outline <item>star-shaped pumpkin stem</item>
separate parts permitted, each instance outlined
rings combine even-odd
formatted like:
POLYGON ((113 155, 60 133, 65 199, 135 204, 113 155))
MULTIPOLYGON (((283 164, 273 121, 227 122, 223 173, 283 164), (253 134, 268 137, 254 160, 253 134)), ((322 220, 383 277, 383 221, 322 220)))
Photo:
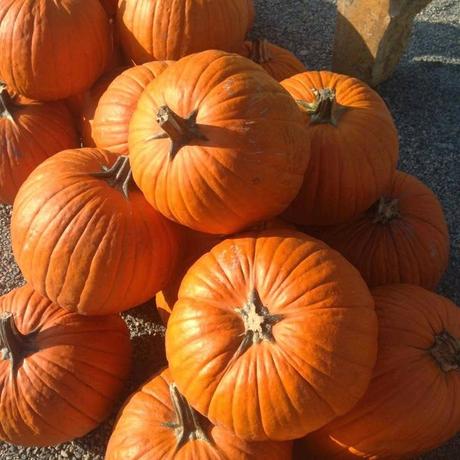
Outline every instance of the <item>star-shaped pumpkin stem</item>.
POLYGON ((7 90, 6 85, 0 81, 0 118, 7 119, 13 121, 13 117, 12 113, 11 108, 13 104, 13 101, 7 90))
POLYGON ((375 212, 373 223, 377 223, 386 224, 399 217, 400 217, 399 200, 397 199, 381 197, 377 203, 372 207, 372 212, 375 212))
POLYGON ((102 166, 103 171, 92 173, 92 177, 103 179, 112 187, 120 191, 128 199, 129 187, 132 182, 132 173, 128 156, 124 155, 117 158, 113 165, 110 167, 102 166))
POLYGON ((456 371, 460 370, 460 340, 451 335, 448 331, 445 330, 435 336, 435 342, 429 350, 432 356, 444 372, 456 371))

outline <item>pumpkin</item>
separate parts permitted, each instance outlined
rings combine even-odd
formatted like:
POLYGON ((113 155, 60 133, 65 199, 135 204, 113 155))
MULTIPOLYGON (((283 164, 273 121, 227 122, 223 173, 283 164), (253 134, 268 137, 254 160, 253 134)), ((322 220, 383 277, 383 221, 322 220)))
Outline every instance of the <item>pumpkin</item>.
POLYGON ((287 460, 291 458, 292 443, 288 442, 251 443, 238 438, 231 432, 220 427, 215 426, 193 409, 172 380, 168 369, 156 375, 131 396, 120 412, 108 445, 105 460, 168 460, 173 458, 177 460, 186 459, 213 460, 221 459, 242 460, 287 460))
POLYGON ((2 43, 2 53, 0 57, 0 74, 7 85, 12 90, 35 100, 52 100, 63 99, 83 91, 90 87, 103 72, 111 51, 110 29, 107 15, 98 0, 24 0, 12 0, 0 3, 0 43, 2 43))
POLYGON ((256 15, 255 6, 253 0, 247 0, 248 8, 248 32, 253 26, 255 21, 256 15))
POLYGON ((127 157, 96 149, 80 149, 61 152, 43 163, 35 170, 21 188, 14 203, 11 228, 13 252, 24 277, 37 291, 65 309, 83 314, 94 315, 108 314, 125 310, 147 301, 166 285, 174 267, 177 255, 178 238, 175 226, 150 207, 139 190, 131 184, 131 173, 127 157))
POLYGON ((365 457, 377 460, 383 459, 412 458, 445 442, 460 429, 460 327, 460 311, 450 300, 417 286, 400 284, 378 287, 373 290, 380 327, 378 356, 373 379, 363 399, 346 415, 337 419, 330 424, 299 442, 298 448, 302 458, 322 460, 365 457))
POLYGON ((398 136, 392 117, 384 102, 376 92, 362 82, 354 78, 325 71, 303 72, 281 82, 297 102, 310 135, 304 144, 311 148, 311 161, 305 175, 304 183, 298 195, 285 213, 285 217, 294 223, 304 225, 334 225, 350 220, 366 210, 380 197, 391 184, 395 173, 398 156, 398 136))
POLYGON ((118 1, 119 0, 100 0, 100 1, 106 12, 109 17, 111 18, 115 16, 117 11, 118 1))
POLYGON ((116 78, 111 83, 101 97, 94 115, 93 132, 94 139, 97 146, 118 153, 128 155, 128 126, 132 115, 137 105, 138 100, 148 84, 152 81, 172 63, 169 61, 155 61, 128 69, 116 78))
POLYGON ((265 71, 277 81, 281 81, 299 73, 305 72, 306 68, 290 51, 270 43, 266 39, 258 40, 246 41, 240 54, 250 59, 263 67, 265 71))
POLYGON ((252 440, 286 440, 298 438, 321 427, 336 417, 349 411, 362 396, 367 388, 375 361, 377 346, 377 324, 373 299, 357 270, 339 254, 321 242, 299 232, 274 228, 261 233, 247 233, 224 240, 199 259, 187 272, 180 287, 178 298, 168 322, 166 333, 166 352, 171 374, 179 390, 193 407, 217 425, 230 429, 240 438, 252 440))
POLYGON ((313 234, 344 255, 359 271, 369 286, 376 286, 397 283, 407 283, 419 285, 428 289, 435 288, 447 267, 449 254, 449 238, 448 229, 441 205, 431 190, 416 178, 398 171, 392 185, 384 195, 367 211, 352 222, 331 227, 314 228, 313 234))
POLYGON ((134 179, 150 203, 167 218, 198 231, 217 234, 233 233, 259 221, 276 216, 287 207, 299 190, 308 160, 308 151, 304 150, 305 128, 300 111, 288 93, 259 66, 239 55, 211 50, 186 57, 171 65, 147 86, 139 101, 130 123, 128 140, 134 179))
POLYGON ((35 292, 28 284, 0 297, 0 395, 2 403, 0 407, 0 440, 23 446, 49 446, 69 441, 86 434, 108 417, 127 381, 131 360, 131 349, 128 330, 123 320, 117 315, 98 317, 86 317, 63 310, 35 292))
POLYGON ((10 95, 5 86, 0 84, 0 203, 12 204, 20 186, 37 165, 52 155, 64 149, 78 146, 79 142, 71 115, 63 103, 54 102, 44 103, 22 99, 14 95, 10 95))
POLYGON ((126 56, 134 61, 137 65, 154 60, 176 60, 193 53, 211 49, 217 49, 235 52, 239 50, 252 23, 254 16, 254 10, 250 0, 178 0, 172 5, 170 0, 155 0, 139 2, 138 0, 120 0, 117 22, 121 45, 126 56))

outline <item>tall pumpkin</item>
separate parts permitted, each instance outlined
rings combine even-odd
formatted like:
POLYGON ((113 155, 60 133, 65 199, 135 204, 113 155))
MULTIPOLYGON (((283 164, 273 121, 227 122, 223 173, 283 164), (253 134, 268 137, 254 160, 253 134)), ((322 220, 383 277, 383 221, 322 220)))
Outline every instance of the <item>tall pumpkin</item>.
POLYGON ((94 119, 92 131, 95 143, 98 147, 102 148, 125 155, 129 154, 128 143, 128 126, 133 113, 137 105, 138 100, 148 84, 152 81, 170 65, 172 61, 154 61, 125 70, 123 73, 113 80, 101 96, 94 114, 94 119))
POLYGON ((141 192, 130 183, 131 175, 128 159, 103 150, 90 149, 64 151, 49 159, 37 168, 23 185, 15 200, 11 226, 13 252, 25 278, 39 292, 63 308, 80 313, 94 315, 114 313, 131 308, 150 299, 165 286, 173 270, 177 254, 178 239, 174 224, 166 220, 146 202, 141 192))
POLYGON ((108 445, 105 460, 112 460, 182 460, 190 459, 205 460, 229 459, 234 460, 286 460, 291 459, 292 444, 288 442, 272 442, 260 443, 248 442, 237 438, 235 434, 211 423, 192 408, 171 379, 170 373, 167 369, 152 378, 131 396, 120 412, 108 445))
POLYGON ((384 102, 376 92, 362 82, 354 78, 325 71, 314 71, 295 75, 281 83, 297 102, 310 136, 305 142, 311 149, 311 161, 305 175, 304 183, 298 195, 286 212, 285 216, 294 223, 306 225, 331 225, 346 222, 368 209, 385 191, 391 184, 395 173, 398 156, 398 136, 392 117, 384 102))
POLYGON ((133 60, 137 65, 154 60, 177 60, 190 54, 210 49, 218 49, 237 52, 242 44, 254 18, 254 11, 251 0, 178 0, 173 3, 169 0, 153 0, 149 1, 127 0, 120 0, 117 21, 120 40, 126 56, 133 60))
POLYGON ((166 351, 172 377, 190 404, 214 423, 232 430, 239 438, 255 440, 282 440, 295 439, 319 428, 352 408, 362 396, 367 388, 375 361, 377 346, 377 324, 373 299, 358 272, 344 258, 321 242, 301 233, 282 230, 269 230, 264 232, 244 234, 223 241, 202 257, 189 269, 180 287, 178 299, 170 317, 166 333, 166 351))
POLYGON ((288 93, 259 66, 240 56, 215 50, 211 50, 186 57, 170 66, 146 88, 140 99, 130 123, 128 139, 134 178, 149 202, 165 216, 197 231, 220 234, 233 233, 261 220, 276 216, 287 207, 299 190, 309 157, 308 150, 302 147, 307 136, 300 111, 288 93))
POLYGON ((2 403, 0 407, 0 439, 20 446, 49 446, 69 441, 86 434, 109 416, 127 380, 130 368, 131 350, 128 330, 123 320, 117 315, 98 317, 86 317, 63 310, 35 292, 27 285, 0 297, 0 395, 2 403))
POLYGON ((429 188, 413 176, 398 171, 392 185, 380 199, 368 210, 352 222, 336 226, 313 229, 313 234, 341 253, 358 269, 369 286, 376 286, 397 283, 407 283, 419 285, 428 289, 435 288, 447 267, 449 252, 449 237, 447 225, 440 202, 429 188))
POLYGON ((450 300, 416 286, 406 285, 391 285, 377 288, 373 290, 380 327, 378 356, 373 379, 363 399, 347 414, 299 442, 298 449, 301 458, 316 460, 359 458, 386 459, 413 458, 442 444, 460 430, 460 311, 450 300))
POLYGON ((30 98, 38 100, 52 100, 63 99, 83 91, 91 86, 104 70, 111 51, 110 27, 108 17, 98 0, 9 0, 0 2, 0 42, 2 46, 0 57, 0 75, 11 89, 30 98))
POLYGON ((12 204, 19 188, 36 166, 52 155, 62 150, 79 146, 79 140, 71 115, 63 103, 54 102, 48 103, 35 102, 9 94, 5 86, 0 84, 0 203, 12 204))

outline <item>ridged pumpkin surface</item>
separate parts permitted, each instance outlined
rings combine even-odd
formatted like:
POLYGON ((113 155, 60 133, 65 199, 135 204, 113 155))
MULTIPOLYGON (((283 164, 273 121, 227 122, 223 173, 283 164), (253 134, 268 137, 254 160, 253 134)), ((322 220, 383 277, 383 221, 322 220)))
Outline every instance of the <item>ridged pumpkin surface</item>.
POLYGON ((366 212, 352 222, 332 227, 315 228, 313 234, 344 255, 360 272, 369 286, 376 286, 397 283, 407 283, 419 285, 432 290, 438 283, 447 267, 449 252, 449 237, 447 225, 440 202, 429 188, 416 178, 402 172, 397 172, 391 188, 366 212))
POLYGON ((145 385, 132 395, 120 412, 107 448, 105 460, 214 460, 287 460, 291 458, 292 443, 288 442, 253 443, 242 440, 229 431, 213 425, 206 419, 191 408, 186 399, 180 394, 171 378, 169 370, 166 369, 146 383, 145 385))
POLYGON ((126 197, 122 188, 129 178, 127 159, 107 151, 94 149, 66 150, 48 160, 33 172, 21 189, 15 201, 12 219, 12 238, 13 252, 25 278, 38 291, 63 308, 85 314, 106 314, 125 310, 147 301, 166 285, 176 262, 178 241, 174 225, 165 219, 148 204, 139 190, 132 184, 126 197), (114 170, 108 177, 100 177, 118 160, 122 166, 118 171, 123 181, 116 182, 114 170))
POLYGON ((295 75, 281 83, 298 103, 300 109, 303 113, 305 126, 308 126, 309 138, 305 143, 311 150, 311 160, 305 175, 304 183, 298 195, 286 212, 285 216, 294 223, 306 225, 331 225, 345 222, 365 211, 380 197, 391 184, 395 173, 399 153, 397 132, 391 115, 381 97, 367 85, 354 78, 326 71, 313 71, 295 75))
POLYGON ((109 20, 99 0, 5 0, 0 3, 0 41, 2 49, 0 56, 0 75, 9 88, 27 97, 38 100, 52 100, 63 99, 88 89, 102 73, 110 56, 111 46, 109 20))
POLYGON ((262 440, 282 440, 295 439, 319 428, 350 409, 364 394, 370 379, 377 351, 377 324, 373 299, 358 272, 344 258, 321 242, 301 233, 278 229, 246 234, 225 240, 199 259, 188 271, 180 287, 178 300, 170 317, 166 333, 166 352, 172 376, 179 389, 193 406, 214 423, 230 429, 243 439, 262 440))
POLYGON ((123 320, 117 315, 98 317, 86 317, 65 311, 41 296, 26 285, 0 297, 0 399, 0 440, 23 446, 49 446, 69 441, 84 435, 93 429, 109 416, 127 380, 131 362, 131 349, 128 330, 123 320), (12 313, 13 327, 7 317, 12 313))
POLYGON ((127 57, 131 58, 137 65, 154 60, 176 60, 193 53, 211 49, 218 49, 234 52, 238 51, 253 20, 254 14, 251 0, 208 0, 121 0, 119 4, 119 11, 117 15, 117 22, 121 44, 127 57))
POLYGON ((79 146, 79 141, 72 117, 65 105, 57 102, 44 103, 22 100, 10 96, 6 90, 0 86, 0 203, 12 204, 19 188, 36 166, 52 155, 62 150, 79 146))
POLYGON ((302 458, 321 460, 365 457, 377 460, 386 459, 412 458, 445 442, 460 430, 460 311, 450 300, 419 287, 408 285, 390 285, 373 289, 380 326, 378 356, 373 378, 368 390, 362 400, 346 415, 336 420, 319 431, 305 438, 298 446, 302 458))
POLYGON ((306 136, 302 115, 288 93, 259 66, 240 56, 219 51, 206 51, 182 59, 169 67, 147 87, 140 99, 130 123, 129 134, 130 159, 135 180, 150 203, 165 216, 197 231, 220 234, 232 233, 259 221, 276 216, 287 207, 299 190, 309 158, 308 149, 303 149, 306 136))
POLYGON ((128 126, 133 113, 136 108, 138 100, 148 84, 152 81, 172 63, 171 61, 153 61, 126 70, 111 82, 107 89, 102 95, 97 106, 94 117, 93 130, 93 136, 97 146, 118 153, 125 155, 129 154, 128 143, 128 126))

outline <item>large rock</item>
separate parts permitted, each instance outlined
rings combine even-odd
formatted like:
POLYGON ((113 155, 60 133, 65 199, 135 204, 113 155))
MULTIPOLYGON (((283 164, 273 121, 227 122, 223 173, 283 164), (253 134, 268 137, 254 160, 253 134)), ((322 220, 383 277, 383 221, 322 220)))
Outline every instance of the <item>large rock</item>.
POLYGON ((337 20, 333 60, 333 71, 355 76, 373 86, 378 84, 392 75, 407 45, 411 32, 414 16, 429 4, 431 0, 337 0, 337 20))

